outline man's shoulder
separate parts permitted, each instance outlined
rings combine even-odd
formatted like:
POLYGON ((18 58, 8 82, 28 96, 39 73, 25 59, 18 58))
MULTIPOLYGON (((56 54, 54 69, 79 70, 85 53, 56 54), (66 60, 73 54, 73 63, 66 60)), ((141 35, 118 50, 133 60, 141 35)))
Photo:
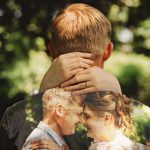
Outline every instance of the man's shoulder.
MULTIPOLYGON (((7 108, 0 123, 0 135, 1 137, 4 132, 6 134, 2 136, 6 136, 7 140, 11 140, 15 141, 12 143, 20 147, 31 132, 36 126, 39 121, 41 120, 42 114, 42 93, 34 95, 30 96, 27 96, 25 99, 18 102, 7 108)), ((5 138, 4 140, 6 140, 5 138)))
POLYGON ((29 138, 27 138, 25 143, 32 143, 30 142, 35 141, 41 139, 41 138, 48 139, 45 135, 43 131, 37 128, 35 128, 28 137, 29 138))
POLYGON ((29 136, 26 141, 24 145, 23 146, 23 150, 27 150, 30 146, 31 148, 31 144, 36 141, 36 142, 39 141, 39 144, 41 140, 47 140, 50 147, 50 150, 61 150, 61 149, 58 145, 51 137, 46 135, 45 132, 37 128, 35 128, 29 136))
POLYGON ((5 117, 8 119, 14 119, 16 117, 24 117, 25 112, 26 113, 25 111, 28 109, 32 109, 33 111, 41 108, 42 103, 41 98, 42 100, 42 95, 43 95, 41 92, 40 94, 32 95, 33 96, 28 96, 22 100, 18 102, 7 108, 4 114, 4 118, 5 117))

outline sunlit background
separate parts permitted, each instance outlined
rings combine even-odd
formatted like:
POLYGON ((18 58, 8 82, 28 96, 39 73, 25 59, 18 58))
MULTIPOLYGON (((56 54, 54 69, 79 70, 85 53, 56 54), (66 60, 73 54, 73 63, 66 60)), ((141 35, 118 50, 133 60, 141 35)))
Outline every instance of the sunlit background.
POLYGON ((43 1, 39 0, 34 1, 26 0, 6 0, 4 1, 0 1, 0 98, 0 103, 1 117, 6 107, 22 99, 33 91, 38 90, 43 75, 50 65, 51 61, 46 52, 46 45, 50 38, 50 34, 48 31, 53 16, 59 9, 64 7, 67 4, 75 2, 80 2, 89 4, 101 10, 110 20, 113 27, 112 40, 114 44, 114 53, 105 65, 105 69, 117 76, 121 85, 123 93, 150 106, 150 65, 150 6, 148 0, 82 0, 47 0, 43 1))

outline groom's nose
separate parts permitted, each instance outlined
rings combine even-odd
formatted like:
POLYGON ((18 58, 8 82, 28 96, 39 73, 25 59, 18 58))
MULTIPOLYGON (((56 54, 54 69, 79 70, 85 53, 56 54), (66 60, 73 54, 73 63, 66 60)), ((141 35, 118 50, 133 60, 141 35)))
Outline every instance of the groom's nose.
POLYGON ((85 124, 84 114, 83 112, 80 116, 80 122, 83 124, 85 124))

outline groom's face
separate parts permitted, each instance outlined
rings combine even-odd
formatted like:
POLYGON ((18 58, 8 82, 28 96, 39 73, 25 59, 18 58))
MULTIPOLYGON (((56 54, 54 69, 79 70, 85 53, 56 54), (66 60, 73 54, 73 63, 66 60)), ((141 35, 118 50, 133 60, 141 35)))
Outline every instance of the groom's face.
POLYGON ((64 109, 63 117, 62 121, 61 128, 63 135, 67 135, 74 134, 75 132, 76 125, 80 122, 81 122, 80 117, 83 112, 83 107, 82 107, 77 104, 75 105, 73 106, 75 107, 68 107, 64 109))

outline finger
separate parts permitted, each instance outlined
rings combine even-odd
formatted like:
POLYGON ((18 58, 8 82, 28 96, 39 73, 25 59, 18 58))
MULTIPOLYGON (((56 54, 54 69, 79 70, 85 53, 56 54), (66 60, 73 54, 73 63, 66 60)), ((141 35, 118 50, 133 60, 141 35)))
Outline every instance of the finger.
POLYGON ((47 146, 49 144, 45 143, 35 143, 31 144, 32 147, 36 147, 47 146))
POLYGON ((93 92, 95 91, 95 87, 90 87, 88 88, 87 88, 79 90, 73 91, 72 93, 76 95, 84 94, 88 93, 93 92))
POLYGON ((64 90, 69 91, 73 91, 82 89, 91 87, 92 85, 91 86, 90 82, 82 82, 85 83, 85 85, 84 83, 82 87, 82 83, 77 84, 65 87, 64 90))
POLYGON ((75 58, 71 58, 65 59, 67 63, 68 61, 69 65, 70 63, 74 63, 81 62, 86 63, 91 65, 95 62, 92 60, 87 58, 77 57, 73 57, 75 58))
POLYGON ((91 73, 90 72, 91 67, 89 68, 83 69, 83 70, 78 72, 77 75, 83 75, 91 73))
POLYGON ((88 68, 92 66, 94 62, 95 61, 89 60, 91 59, 77 58, 73 58, 69 59, 63 59, 66 60, 62 63, 61 61, 62 64, 60 65, 62 65, 66 68, 63 69, 68 70, 69 70, 69 71, 80 67, 84 68, 88 68))
POLYGON ((45 139, 40 139, 42 140, 32 141, 32 144, 45 144, 49 143, 49 140, 45 139))
POLYGON ((52 147, 39 147, 41 148, 37 147, 35 148, 31 148, 28 150, 52 150, 50 148, 52 147))
POLYGON ((72 77, 81 71, 85 69, 82 68, 79 68, 75 69, 71 71, 69 71, 68 76, 70 79, 72 77))
POLYGON ((82 82, 86 81, 90 81, 88 80, 90 79, 88 75, 77 75, 79 76, 75 76, 69 80, 61 84, 62 89, 63 88, 70 85, 82 82))
POLYGON ((47 141, 43 140, 38 140, 40 141, 33 141, 31 144, 31 148, 34 149, 39 148, 43 148, 44 146, 44 148, 48 147, 48 141, 46 140, 47 141))
POLYGON ((91 53, 87 53, 75 52, 71 52, 73 53, 69 53, 61 55, 61 57, 68 58, 78 57, 87 58, 91 58, 92 54, 91 53))
POLYGON ((93 60, 86 58, 78 57, 80 58, 76 59, 76 63, 77 61, 78 60, 85 63, 92 65, 94 62, 93 60))
POLYGON ((71 70, 79 68, 85 68, 86 69, 91 67, 91 65, 81 62, 74 62, 76 63, 72 63, 69 67, 68 65, 68 70, 71 70))
POLYGON ((39 144, 40 145, 36 144, 38 145, 31 145, 31 147, 29 147, 33 150, 40 149, 48 149, 50 146, 47 144, 43 144, 45 145, 39 144))
POLYGON ((65 61, 65 66, 68 68, 70 69, 68 70, 72 70, 80 67, 85 68, 87 68, 92 67, 93 63, 93 61, 85 60, 79 60, 75 59, 77 60, 70 60, 66 62, 65 61))

